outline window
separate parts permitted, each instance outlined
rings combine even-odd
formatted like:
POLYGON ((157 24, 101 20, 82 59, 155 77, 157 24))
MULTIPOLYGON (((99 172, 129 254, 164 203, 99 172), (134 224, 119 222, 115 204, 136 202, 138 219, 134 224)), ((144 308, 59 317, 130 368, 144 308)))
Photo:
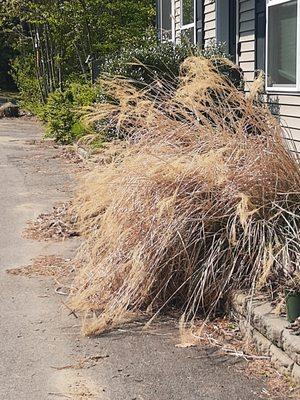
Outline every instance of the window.
POLYGON ((233 61, 236 61, 237 46, 236 35, 237 21, 236 14, 237 10, 236 7, 237 3, 236 0, 217 0, 216 4, 217 22, 217 27, 216 31, 217 35, 217 42, 220 42, 224 44, 224 48, 233 61))
POLYGON ((173 12, 173 0, 159 0, 158 3, 158 18, 159 32, 160 40, 165 41, 169 41, 173 40, 173 34, 174 30, 173 25, 173 20, 172 16, 173 12))
POLYGON ((186 39, 187 41, 191 43, 195 43, 195 0, 181 0, 181 33, 182 37, 186 39))
POLYGON ((297 67, 298 47, 299 40, 298 27, 298 15, 299 11, 298 6, 298 0, 269 0, 267 7, 267 90, 294 91, 299 90, 299 83, 297 67))

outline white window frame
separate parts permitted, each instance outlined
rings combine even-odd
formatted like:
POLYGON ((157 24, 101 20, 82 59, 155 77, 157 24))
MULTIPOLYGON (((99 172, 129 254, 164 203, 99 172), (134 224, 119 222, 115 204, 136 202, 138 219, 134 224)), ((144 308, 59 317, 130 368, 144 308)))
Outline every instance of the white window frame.
POLYGON ((183 1, 185 0, 180 0, 180 30, 182 34, 185 30, 187 30, 193 28, 193 39, 194 37, 193 44, 197 43, 196 42, 196 0, 194 0, 194 19, 193 23, 188 24, 184 25, 183 22, 183 1))
MULTIPOLYGON (((171 0, 171 16, 170 14, 171 20, 171 38, 168 40, 164 40, 164 42, 171 42, 175 43, 176 38, 175 35, 175 0, 171 0)), ((163 37, 163 27, 162 29, 163 23, 163 11, 162 13, 163 7, 163 0, 159 0, 160 14, 160 35, 162 39, 163 37)))
POLYGON ((176 39, 176 35, 175 18, 175 0, 172 0, 171 9, 172 28, 172 41, 175 45, 176 39))
POLYGON ((300 92, 300 1, 297 0, 297 40, 296 49, 297 53, 296 58, 296 86, 286 86, 282 85, 272 86, 268 86, 268 66, 269 44, 269 9, 270 7, 290 2, 292 0, 267 0, 266 8, 266 25, 267 23, 266 30, 266 78, 265 83, 267 94, 268 92, 277 93, 286 92, 295 93, 300 92))

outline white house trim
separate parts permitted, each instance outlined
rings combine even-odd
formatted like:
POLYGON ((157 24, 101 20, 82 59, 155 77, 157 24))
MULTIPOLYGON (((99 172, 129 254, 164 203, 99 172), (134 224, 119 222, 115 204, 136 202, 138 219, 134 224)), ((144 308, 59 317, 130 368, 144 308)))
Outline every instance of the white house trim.
POLYGON ((188 24, 184 24, 183 21, 183 1, 185 0, 180 0, 180 27, 181 33, 190 29, 193 29, 193 43, 196 43, 196 0, 193 0, 194 7, 194 11, 193 22, 188 24))

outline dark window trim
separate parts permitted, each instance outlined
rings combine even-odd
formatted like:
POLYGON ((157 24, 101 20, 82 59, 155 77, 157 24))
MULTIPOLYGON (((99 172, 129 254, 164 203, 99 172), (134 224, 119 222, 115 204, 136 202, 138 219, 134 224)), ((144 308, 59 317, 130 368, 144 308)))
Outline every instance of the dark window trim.
POLYGON ((196 33, 196 43, 198 44, 202 47, 204 47, 205 39, 205 5, 205 1, 203 0, 196 0, 196 21, 195 25, 196 33))
POLYGON ((266 45, 266 0, 256 0, 255 3, 255 71, 261 71, 261 70, 265 71, 266 67, 266 54, 267 50, 266 45), (259 38, 262 39, 259 44, 259 38))
POLYGON ((236 0, 229 0, 229 41, 228 46, 229 54, 231 57, 232 61, 236 62, 237 56, 237 4, 236 0))
POLYGON ((156 25, 158 40, 160 41, 162 40, 161 33, 161 2, 160 0, 156 0, 156 25))

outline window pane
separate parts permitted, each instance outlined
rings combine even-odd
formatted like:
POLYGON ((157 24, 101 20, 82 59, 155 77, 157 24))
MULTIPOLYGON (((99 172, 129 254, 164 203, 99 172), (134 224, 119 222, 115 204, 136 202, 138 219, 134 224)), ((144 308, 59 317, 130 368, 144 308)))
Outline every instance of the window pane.
POLYGON ((296 86, 297 34, 297 0, 293 0, 279 5, 269 7, 269 20, 268 43, 268 86, 274 86, 279 85, 292 86, 296 86))
POLYGON ((162 35, 163 39, 172 39, 172 16, 171 18, 172 10, 172 4, 171 0, 161 0, 162 10, 162 35))
POLYGON ((187 25, 193 23, 194 23, 194 0, 182 0, 182 23, 183 25, 187 25))
POLYGON ((181 42, 184 43, 194 44, 195 36, 194 38, 195 32, 194 28, 189 28, 181 31, 181 42))

